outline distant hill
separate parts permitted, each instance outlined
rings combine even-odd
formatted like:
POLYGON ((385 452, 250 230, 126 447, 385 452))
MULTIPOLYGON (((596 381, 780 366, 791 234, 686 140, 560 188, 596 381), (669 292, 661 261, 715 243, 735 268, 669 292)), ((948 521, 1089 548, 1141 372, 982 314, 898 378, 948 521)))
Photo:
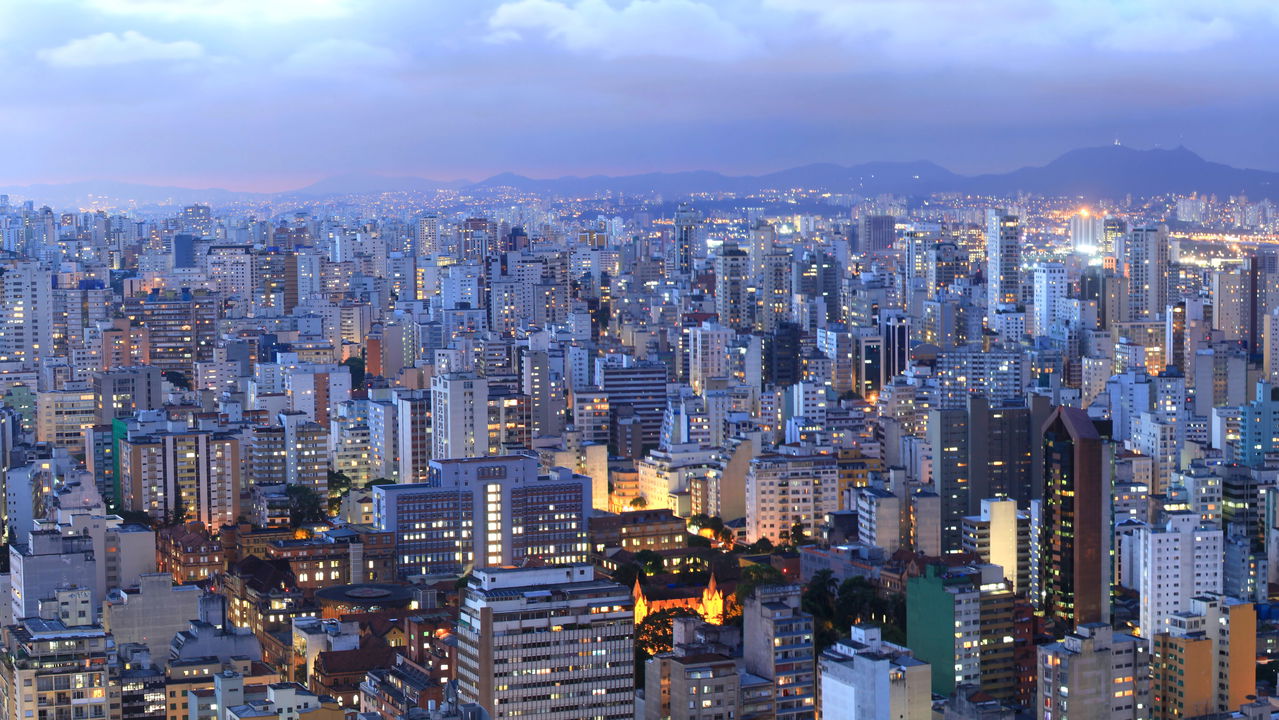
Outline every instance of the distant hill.
POLYGON ((450 188, 480 192, 501 188, 563 196, 588 196, 610 192, 632 195, 661 195, 671 199, 695 193, 744 193, 802 188, 863 195, 890 194, 920 196, 941 192, 1006 195, 1022 192, 1053 196, 1112 197, 1199 193, 1222 196, 1237 195, 1279 201, 1279 172, 1235 168, 1207 160, 1185 148, 1143 150, 1115 145, 1071 150, 1043 166, 1027 167, 1004 173, 963 176, 929 161, 873 162, 849 166, 822 162, 755 176, 733 176, 711 171, 662 172, 617 176, 598 175, 533 178, 506 172, 478 182, 429 180, 421 177, 350 173, 330 177, 292 191, 270 194, 240 192, 222 189, 190 189, 105 181, 0 188, 0 192, 45 204, 84 207, 104 198, 118 206, 132 202, 141 205, 233 202, 239 200, 281 200, 395 192, 430 192, 450 188))
POLYGON ((1150 196, 1171 193, 1187 194, 1193 192, 1223 196, 1243 194, 1255 199, 1267 197, 1279 200, 1279 173, 1258 170, 1240 169, 1206 160, 1186 148, 1141 150, 1113 145, 1069 151, 1042 167, 1027 167, 1009 173, 985 175, 968 178, 964 185, 968 191, 995 193, 1014 193, 1022 190, 1048 195, 1080 195, 1096 197, 1150 196))
POLYGON ((932 162, 878 162, 849 166, 825 163, 808 165, 758 176, 727 176, 713 172, 655 173, 615 177, 601 176, 534 179, 507 173, 477 183, 473 188, 512 187, 522 190, 566 194, 592 194, 606 191, 682 195, 694 192, 730 192, 745 193, 796 188, 821 189, 839 193, 921 195, 943 192, 982 194, 1012 194, 1023 192, 1047 195, 1101 197, 1146 196, 1196 192, 1223 196, 1243 194, 1256 199, 1267 197, 1279 200, 1279 173, 1235 168, 1206 160, 1186 148, 1142 150, 1115 145, 1072 150, 1043 166, 1026 167, 1006 173, 960 176, 932 162))

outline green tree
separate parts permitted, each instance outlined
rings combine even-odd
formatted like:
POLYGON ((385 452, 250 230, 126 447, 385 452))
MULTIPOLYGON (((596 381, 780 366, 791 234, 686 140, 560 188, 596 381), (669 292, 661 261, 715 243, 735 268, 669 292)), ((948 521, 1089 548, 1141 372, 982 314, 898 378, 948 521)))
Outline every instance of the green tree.
POLYGON ((736 595, 739 603, 745 604, 746 600, 753 595, 756 587, 763 585, 785 584, 785 579, 782 573, 775 567, 758 563, 753 563, 743 567, 740 579, 736 589, 736 595))
POLYGON ((366 379, 366 367, 365 360, 360 357, 351 357, 341 363, 350 369, 352 389, 364 388, 366 379))
POLYGON ((698 617, 695 612, 687 608, 675 607, 651 613, 635 626, 634 644, 635 664, 635 678, 637 687, 643 685, 644 667, 648 659, 659 653, 671 651, 673 642, 673 620, 682 617, 698 617))
POLYGON ((664 565, 664 560, 662 555, 652 550, 644 549, 635 554, 634 561, 646 574, 651 575, 662 572, 664 565))
POLYGON ((815 573, 803 590, 801 602, 803 609, 813 617, 815 630, 815 645, 818 653, 834 644, 845 628, 838 614, 837 599, 837 583, 831 570, 825 569, 815 573))
POLYGON ((287 486, 286 491, 290 504, 290 525, 295 528, 314 523, 322 522, 327 518, 324 501, 314 489, 303 485, 292 484, 287 486))

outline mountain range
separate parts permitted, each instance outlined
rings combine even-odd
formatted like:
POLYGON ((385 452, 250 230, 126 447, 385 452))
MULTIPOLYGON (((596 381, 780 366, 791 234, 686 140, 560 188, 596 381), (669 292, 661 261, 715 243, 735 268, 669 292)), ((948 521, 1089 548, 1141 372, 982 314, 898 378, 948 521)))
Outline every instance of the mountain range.
POLYGON ((971 194, 1009 195, 1024 192, 1053 196, 1079 196, 1085 198, 1186 194, 1245 195, 1252 199, 1270 198, 1279 201, 1279 172, 1237 168, 1206 160, 1183 146, 1172 149, 1139 149, 1115 145, 1071 150, 1043 166, 1025 167, 1009 172, 968 176, 957 174, 930 161, 872 162, 849 166, 827 163, 811 164, 756 176, 733 176, 711 171, 662 172, 619 176, 573 176, 539 179, 506 172, 480 181, 439 181, 417 177, 354 173, 333 176, 295 190, 277 193, 252 193, 221 189, 196 189, 101 181, 1 188, 0 192, 49 204, 84 206, 96 202, 148 205, 157 204, 222 203, 250 200, 270 202, 389 192, 432 192, 443 189, 484 192, 502 188, 552 195, 585 196, 609 192, 636 195, 658 194, 668 199, 693 193, 749 193, 800 188, 866 195, 886 193, 913 196, 947 192, 971 194))

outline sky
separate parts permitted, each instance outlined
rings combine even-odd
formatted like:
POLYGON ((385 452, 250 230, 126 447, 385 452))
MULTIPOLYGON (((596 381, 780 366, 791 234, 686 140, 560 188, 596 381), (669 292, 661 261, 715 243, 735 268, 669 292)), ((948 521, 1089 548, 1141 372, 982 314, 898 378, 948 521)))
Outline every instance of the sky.
POLYGON ((244 190, 283 190, 349 172, 476 180, 507 170, 535 177, 706 169, 738 174, 766 172, 808 163, 928 159, 962 173, 994 172, 1047 162, 1068 149, 1119 142, 1134 147, 1187 146, 1210 160, 1279 171, 1279 87, 1272 75, 1279 62, 1279 4, 1269 0, 457 0, 6 0, 0 4, 0 64, 7 86, 0 118, 0 186, 101 179, 244 190))

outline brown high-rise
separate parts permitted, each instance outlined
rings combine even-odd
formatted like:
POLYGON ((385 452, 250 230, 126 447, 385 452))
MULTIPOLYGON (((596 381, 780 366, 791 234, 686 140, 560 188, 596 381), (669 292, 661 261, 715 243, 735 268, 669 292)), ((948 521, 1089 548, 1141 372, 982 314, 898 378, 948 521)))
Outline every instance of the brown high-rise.
POLYGON ((1093 420, 1083 410, 1060 406, 1053 411, 1042 429, 1045 485, 1039 510, 1039 537, 1038 582, 1042 609, 1047 618, 1067 628, 1109 620, 1109 505, 1106 478, 1106 443, 1093 420))

